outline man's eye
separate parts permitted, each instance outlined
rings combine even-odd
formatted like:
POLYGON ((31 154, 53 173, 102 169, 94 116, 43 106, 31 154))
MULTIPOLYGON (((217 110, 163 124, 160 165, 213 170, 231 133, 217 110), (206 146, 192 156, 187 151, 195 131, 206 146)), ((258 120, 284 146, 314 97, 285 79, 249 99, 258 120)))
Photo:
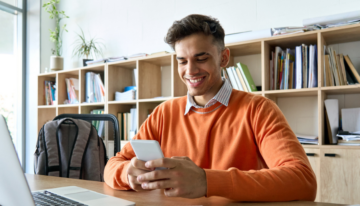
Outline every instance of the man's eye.
POLYGON ((204 58, 206 59, 198 59, 198 61, 205 61, 209 58, 204 58))
POLYGON ((179 62, 179 64, 186 64, 186 62, 179 62))

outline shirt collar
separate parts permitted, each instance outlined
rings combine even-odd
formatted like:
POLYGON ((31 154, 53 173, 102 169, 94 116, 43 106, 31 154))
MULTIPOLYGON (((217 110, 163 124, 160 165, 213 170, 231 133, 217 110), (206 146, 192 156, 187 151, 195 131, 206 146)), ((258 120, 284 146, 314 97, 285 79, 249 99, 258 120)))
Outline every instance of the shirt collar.
MULTIPOLYGON (((226 78, 222 78, 224 83, 218 92, 205 106, 205 109, 210 102, 215 102, 213 103, 219 102, 225 106, 229 106, 228 105, 232 90, 232 87, 226 78)), ((187 94, 187 102, 184 115, 185 115, 189 112, 192 107, 196 107, 200 108, 200 106, 196 105, 195 101, 193 100, 193 96, 189 96, 191 95, 188 93, 187 94)))

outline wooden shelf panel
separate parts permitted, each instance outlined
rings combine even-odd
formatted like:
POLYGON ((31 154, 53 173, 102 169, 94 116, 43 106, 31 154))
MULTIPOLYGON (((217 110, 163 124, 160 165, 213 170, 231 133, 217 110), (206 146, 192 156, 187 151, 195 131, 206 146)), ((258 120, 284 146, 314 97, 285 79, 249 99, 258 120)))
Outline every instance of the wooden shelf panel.
POLYGON ((61 108, 65 108, 70 107, 68 108, 73 107, 78 107, 81 105, 79 104, 60 104, 62 105, 57 105, 57 107, 61 108))
POLYGON ((171 59, 173 55, 171 54, 164 54, 166 55, 152 56, 151 56, 139 59, 139 62, 147 62, 161 67, 162 66, 166 66, 171 65, 171 59))
POLYGON ((145 99, 139 99, 138 102, 161 102, 166 101, 172 99, 172 97, 165 97, 163 98, 159 98, 145 99))
POLYGON ((54 119, 57 115, 57 109, 56 107, 52 107, 50 108, 38 108, 38 123, 37 132, 39 132, 42 127, 45 123, 54 119))
POLYGON ((58 115, 63 114, 79 114, 79 106, 74 106, 72 107, 59 107, 58 110, 58 115))
POLYGON ((136 105, 137 101, 138 100, 130 100, 128 101, 109 101, 108 103, 109 105, 114 104, 132 104, 136 105))
POLYGON ((79 68, 81 70, 87 72, 87 70, 95 72, 99 72, 104 71, 105 67, 106 64, 104 63, 102 64, 101 64, 90 66, 83 67, 79 68))
POLYGON ((321 87, 321 91, 323 91, 327 94, 345 94, 360 93, 360 84, 355 84, 357 85, 349 85, 341 86, 337 86, 321 87))
POLYGON ((238 43, 233 43, 225 45, 226 47, 230 49, 230 55, 233 56, 242 56, 256 54, 260 54, 261 52, 261 41, 257 40, 255 41, 249 41, 238 43))
POLYGON ((133 69, 137 67, 137 60, 130 59, 130 60, 121 61, 117 62, 112 62, 108 63, 108 67, 110 68, 111 67, 120 67, 129 69, 133 69))
POLYGON ((46 73, 38 74, 38 77, 40 77, 47 78, 45 77, 51 78, 55 78, 57 73, 56 72, 52 72, 50 73, 46 73))
POLYGON ((37 109, 42 109, 55 108, 58 106, 56 105, 41 105, 37 106, 39 108, 37 109))
POLYGON ((276 36, 263 41, 267 44, 272 47, 279 46, 283 49, 284 49, 288 48, 293 49, 297 46, 299 46, 302 44, 310 45, 311 44, 317 44, 317 32, 307 32, 303 33, 290 35, 276 36))
POLYGON ((78 77, 79 73, 79 69, 74 69, 70 70, 65 70, 57 72, 60 76, 60 74, 67 75, 77 75, 78 77))
POLYGON ((265 96, 280 97, 293 97, 310 96, 317 96, 318 94, 319 88, 311 88, 307 89, 296 89, 278 90, 264 91, 265 96))

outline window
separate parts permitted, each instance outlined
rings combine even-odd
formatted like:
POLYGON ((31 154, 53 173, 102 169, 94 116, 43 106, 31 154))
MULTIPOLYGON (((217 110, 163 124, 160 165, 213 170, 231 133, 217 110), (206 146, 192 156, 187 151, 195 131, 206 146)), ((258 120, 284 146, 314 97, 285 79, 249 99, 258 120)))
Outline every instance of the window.
POLYGON ((25 36, 23 29, 23 10, 21 9, 22 1, 12 0, 0 0, 0 75, 0 114, 5 117, 12 139, 17 150, 20 161, 22 162, 23 158, 23 129, 24 112, 23 108, 25 98, 23 86, 25 83, 23 78, 25 69, 23 60, 24 54, 23 40, 25 36))

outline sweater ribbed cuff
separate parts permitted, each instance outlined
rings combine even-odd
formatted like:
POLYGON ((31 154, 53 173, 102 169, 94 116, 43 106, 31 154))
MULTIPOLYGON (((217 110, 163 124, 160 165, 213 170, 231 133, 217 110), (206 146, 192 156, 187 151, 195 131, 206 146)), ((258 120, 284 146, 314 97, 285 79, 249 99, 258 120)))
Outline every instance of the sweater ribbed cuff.
POLYGON ((217 196, 228 197, 231 192, 233 188, 231 176, 228 171, 224 170, 219 170, 205 169, 207 184, 207 192, 206 197, 215 196, 217 196))
POLYGON ((128 164, 130 164, 130 161, 126 161, 123 165, 123 169, 120 176, 121 181, 126 184, 130 187, 128 179, 127 170, 128 164))

